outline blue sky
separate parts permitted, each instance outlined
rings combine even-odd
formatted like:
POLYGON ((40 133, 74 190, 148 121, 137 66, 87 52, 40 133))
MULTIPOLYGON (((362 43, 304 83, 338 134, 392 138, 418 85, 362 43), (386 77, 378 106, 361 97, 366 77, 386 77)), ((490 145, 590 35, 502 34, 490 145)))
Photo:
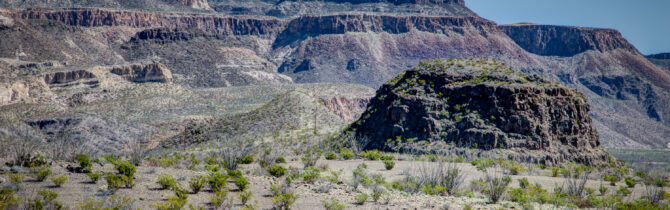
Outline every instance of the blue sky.
POLYGON ((591 27, 612 28, 620 31, 625 38, 634 45, 644 54, 648 54, 664 52, 670 52, 670 0, 538 0, 465 0, 467 6, 482 17, 496 22, 500 24, 508 24, 522 22, 531 22, 540 24, 567 25, 591 27))

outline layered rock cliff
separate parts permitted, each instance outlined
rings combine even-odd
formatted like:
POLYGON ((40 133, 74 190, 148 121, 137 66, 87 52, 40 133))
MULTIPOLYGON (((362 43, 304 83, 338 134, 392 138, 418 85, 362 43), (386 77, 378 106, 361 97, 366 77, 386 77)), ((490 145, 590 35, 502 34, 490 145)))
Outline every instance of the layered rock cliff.
POLYGON ((493 60, 479 59, 441 59, 421 63, 383 85, 371 101, 361 118, 344 131, 345 138, 355 138, 365 149, 403 149, 407 144, 432 145, 423 150, 429 153, 442 151, 438 145, 455 145, 456 147, 480 149, 484 155, 504 154, 502 158, 553 165, 573 161, 590 165, 599 165, 607 162, 607 154, 600 146, 599 136, 591 124, 590 111, 585 95, 578 91, 534 75, 528 75, 511 69, 493 60))

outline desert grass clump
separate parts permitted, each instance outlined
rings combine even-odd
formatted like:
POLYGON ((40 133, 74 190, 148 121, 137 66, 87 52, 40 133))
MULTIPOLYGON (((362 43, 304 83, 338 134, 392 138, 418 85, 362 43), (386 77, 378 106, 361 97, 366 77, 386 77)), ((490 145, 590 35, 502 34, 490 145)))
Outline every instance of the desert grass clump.
POLYGON ((439 162, 432 166, 423 165, 417 169, 413 170, 410 174, 412 178, 425 194, 441 194, 446 193, 451 195, 455 194, 461 184, 464 180, 463 174, 462 174, 460 169, 454 164, 442 162, 439 162))
POLYGON ((56 187, 60 188, 61 187, 68 181, 68 176, 62 175, 64 176, 60 176, 51 178, 51 179, 55 186, 56 187))
POLYGON ((172 175, 168 174, 160 174, 156 182, 163 190, 170 189, 174 188, 177 184, 177 182, 175 178, 172 175))
POLYGON ((192 177, 189 181, 189 186, 194 194, 196 194, 201 191, 204 186, 207 182, 207 179, 203 176, 195 176, 197 177, 192 177))
POLYGON ((41 167, 37 167, 32 169, 35 177, 36 181, 41 182, 45 181, 52 172, 50 168, 43 166, 41 167))

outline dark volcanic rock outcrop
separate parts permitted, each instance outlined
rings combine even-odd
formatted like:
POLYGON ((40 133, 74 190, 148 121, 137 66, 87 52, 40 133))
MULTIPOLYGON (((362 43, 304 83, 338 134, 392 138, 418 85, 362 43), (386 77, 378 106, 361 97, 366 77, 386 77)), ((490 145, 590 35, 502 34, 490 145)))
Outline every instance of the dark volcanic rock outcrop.
MULTIPOLYGON (((426 141, 437 144, 441 143, 452 144, 458 147, 477 148, 482 150, 484 155, 503 154, 503 158, 553 165, 571 161, 592 165, 598 165, 606 162, 608 155, 600 146, 599 136, 591 124, 590 109, 584 95, 578 91, 540 77, 515 71, 496 61, 484 59, 440 59, 421 63, 383 85, 369 104, 359 121, 353 123, 347 131, 367 149, 390 149, 409 142, 426 141)), ((440 147, 426 148, 426 150, 436 150, 440 147)))

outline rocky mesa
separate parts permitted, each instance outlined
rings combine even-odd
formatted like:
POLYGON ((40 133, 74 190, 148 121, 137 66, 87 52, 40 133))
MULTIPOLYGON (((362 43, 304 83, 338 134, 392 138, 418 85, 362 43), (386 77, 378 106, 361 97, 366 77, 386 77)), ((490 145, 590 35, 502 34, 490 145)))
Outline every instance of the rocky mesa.
POLYGON ((572 161, 589 165, 599 165, 607 162, 608 156, 601 146, 598 133, 591 124, 590 107, 584 94, 572 88, 532 75, 513 70, 501 63, 491 59, 438 59, 423 62, 384 84, 377 92, 360 119, 352 124, 345 132, 344 138, 355 138, 362 148, 371 149, 396 150, 420 145, 422 152, 435 153, 450 147, 471 148, 480 151, 478 155, 551 165, 555 165, 572 161))

